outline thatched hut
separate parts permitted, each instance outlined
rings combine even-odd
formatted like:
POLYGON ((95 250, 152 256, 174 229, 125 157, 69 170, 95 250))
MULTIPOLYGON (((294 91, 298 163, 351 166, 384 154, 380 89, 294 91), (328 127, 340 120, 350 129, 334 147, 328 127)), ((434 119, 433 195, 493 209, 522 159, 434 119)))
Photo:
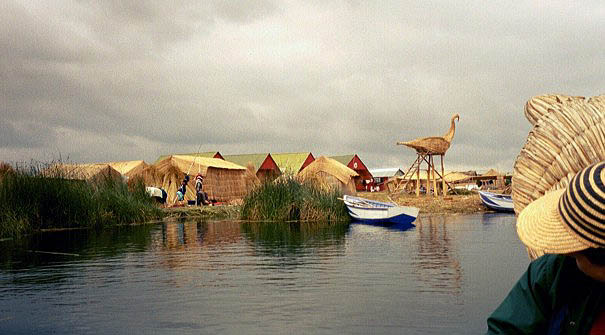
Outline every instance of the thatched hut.
POLYGON ((236 164, 216 158, 198 157, 183 155, 171 155, 145 168, 138 173, 131 175, 130 179, 134 181, 138 178, 142 179, 145 185, 163 188, 168 194, 167 201, 170 205, 175 202, 177 190, 187 172, 191 176, 185 196, 185 200, 195 200, 195 175, 200 172, 204 178, 204 190, 211 201, 220 202, 230 202, 242 199, 248 191, 247 174, 246 168, 236 164))
POLYGON ((187 153, 179 153, 162 155, 157 158, 155 162, 156 163, 166 158, 174 155, 177 156, 187 156, 198 157, 213 158, 224 159, 223 155, 220 152, 216 151, 211 151, 213 152, 209 152, 187 153))
MULTIPOLYGON (((463 189, 470 190, 478 188, 476 181, 473 178, 473 176, 460 172, 446 172, 444 178, 446 182, 450 184, 456 189, 463 189)), ((437 178, 438 183, 441 182, 441 178, 437 178)))
POLYGON ((131 161, 123 161, 111 162, 103 163, 109 165, 116 170, 123 176, 128 177, 131 175, 136 174, 141 171, 145 168, 149 166, 147 163, 142 160, 133 160, 131 161))
POLYGON ((301 180, 309 180, 316 183, 321 187, 325 189, 337 189, 341 191, 345 194, 355 194, 355 178, 359 177, 358 173, 339 162, 333 159, 323 156, 321 156, 297 174, 301 180))
POLYGON ((122 180, 122 174, 108 164, 74 164, 58 163, 51 166, 42 171, 42 174, 47 177, 77 180, 83 180, 94 183, 101 181, 108 177, 120 181, 122 180))
POLYGON ((512 176, 498 171, 494 169, 490 169, 486 172, 478 176, 473 176, 472 179, 476 182, 480 184, 482 189, 494 189, 501 190, 505 188, 508 180, 509 183, 512 176))
POLYGON ((359 174, 360 178, 356 178, 356 191, 362 191, 367 190, 366 186, 372 185, 374 181, 374 177, 370 171, 357 154, 348 154, 350 155, 330 156, 329 158, 333 159, 343 164, 353 170, 359 174))

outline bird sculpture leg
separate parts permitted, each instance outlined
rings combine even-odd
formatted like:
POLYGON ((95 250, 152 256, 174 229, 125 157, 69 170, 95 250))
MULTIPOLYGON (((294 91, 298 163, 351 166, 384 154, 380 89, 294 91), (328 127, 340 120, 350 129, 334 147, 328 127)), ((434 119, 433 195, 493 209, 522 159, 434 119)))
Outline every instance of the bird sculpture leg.
POLYGON ((433 182, 434 196, 436 197, 438 196, 438 192, 436 180, 436 173, 435 169, 433 156, 431 154, 431 160, 430 158, 431 164, 431 170, 433 182))

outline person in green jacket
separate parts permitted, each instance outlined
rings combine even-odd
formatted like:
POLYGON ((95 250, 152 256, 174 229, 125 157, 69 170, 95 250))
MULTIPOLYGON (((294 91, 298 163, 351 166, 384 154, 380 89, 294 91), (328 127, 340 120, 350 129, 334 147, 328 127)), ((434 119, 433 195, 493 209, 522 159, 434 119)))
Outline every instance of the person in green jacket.
POLYGON ((573 177, 566 189, 553 191, 530 203, 520 214, 517 221, 517 232, 522 242, 529 248, 542 251, 545 255, 533 261, 505 299, 487 320, 488 329, 487 334, 605 334, 605 161, 586 167, 573 177))

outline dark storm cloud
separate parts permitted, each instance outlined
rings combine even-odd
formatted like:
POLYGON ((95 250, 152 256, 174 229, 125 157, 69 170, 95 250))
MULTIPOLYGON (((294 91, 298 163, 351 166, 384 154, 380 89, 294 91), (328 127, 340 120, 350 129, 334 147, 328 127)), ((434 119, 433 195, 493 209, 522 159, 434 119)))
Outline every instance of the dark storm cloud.
POLYGON ((604 94, 602 36, 605 31, 605 7, 599 2, 580 3, 522 1, 504 4, 477 1, 465 2, 253 1, 187 1, 176 3, 161 1, 115 1, 65 1, 49 2, 5 1, 0 7, 0 38, 1 160, 26 160, 37 153, 57 151, 81 161, 132 159, 156 160, 157 155, 174 152, 219 150, 224 153, 311 151, 316 155, 359 153, 370 167, 407 166, 414 160, 414 151, 394 144, 399 141, 446 134, 452 114, 461 115, 454 142, 445 159, 449 167, 469 168, 494 167, 510 171, 530 127, 523 115, 523 104, 533 95, 556 92, 580 95, 604 94))

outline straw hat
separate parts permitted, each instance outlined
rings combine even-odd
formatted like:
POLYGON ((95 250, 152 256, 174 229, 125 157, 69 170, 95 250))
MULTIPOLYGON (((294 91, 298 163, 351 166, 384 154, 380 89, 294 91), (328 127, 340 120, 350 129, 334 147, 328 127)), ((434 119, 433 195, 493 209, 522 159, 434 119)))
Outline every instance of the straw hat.
POLYGON ((519 215, 517 223, 517 232, 522 242, 528 247, 548 253, 561 254, 569 253, 591 248, 605 248, 605 160, 582 170, 572 178, 567 189, 558 190, 548 193, 529 204, 519 215))

